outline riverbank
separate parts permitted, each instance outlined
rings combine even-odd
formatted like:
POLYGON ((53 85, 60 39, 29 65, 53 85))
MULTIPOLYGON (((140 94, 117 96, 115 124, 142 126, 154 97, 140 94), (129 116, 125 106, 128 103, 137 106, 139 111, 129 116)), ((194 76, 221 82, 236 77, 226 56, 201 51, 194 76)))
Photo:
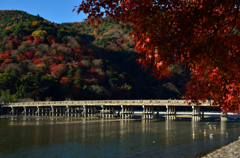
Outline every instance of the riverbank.
POLYGON ((223 147, 214 151, 212 153, 206 154, 208 155, 201 157, 204 158, 231 158, 229 157, 233 158, 237 158, 240 157, 240 139, 236 141, 231 143, 230 144, 223 147))

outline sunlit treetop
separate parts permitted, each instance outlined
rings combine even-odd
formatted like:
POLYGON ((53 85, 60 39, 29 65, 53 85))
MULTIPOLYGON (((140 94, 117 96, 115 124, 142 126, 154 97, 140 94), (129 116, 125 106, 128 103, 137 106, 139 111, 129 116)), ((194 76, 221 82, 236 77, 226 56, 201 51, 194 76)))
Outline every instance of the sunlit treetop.
POLYGON ((205 101, 206 99, 213 100, 213 105, 219 105, 221 110, 225 110, 235 112, 239 112, 240 104, 240 57, 239 52, 240 48, 239 19, 239 10, 240 0, 139 0, 85 0, 76 8, 78 13, 83 12, 89 14, 87 19, 97 27, 100 23, 104 21, 103 16, 107 16, 112 18, 117 23, 121 22, 128 27, 132 27, 132 34, 136 43, 135 48, 141 53, 137 61, 145 67, 152 67, 153 74, 159 79, 169 76, 168 66, 172 64, 184 64, 191 69, 191 80, 186 88, 186 94, 185 98, 193 103, 198 103, 199 100, 205 101))

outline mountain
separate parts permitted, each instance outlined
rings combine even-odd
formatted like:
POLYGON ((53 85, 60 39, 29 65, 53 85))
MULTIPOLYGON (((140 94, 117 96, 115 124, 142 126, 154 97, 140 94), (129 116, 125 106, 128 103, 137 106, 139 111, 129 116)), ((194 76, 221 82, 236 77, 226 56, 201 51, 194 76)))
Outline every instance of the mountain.
POLYGON ((159 81, 151 75, 150 70, 144 71, 140 65, 135 62, 139 54, 134 48, 134 40, 129 34, 132 30, 127 28, 122 29, 121 25, 116 24, 109 19, 102 23, 96 31, 88 22, 75 23, 67 23, 57 24, 46 20, 39 16, 31 15, 23 11, 9 10, 1 10, 0 15, 0 86, 3 101, 10 99, 13 101, 19 98, 31 98, 35 100, 61 100, 72 99, 76 100, 91 99, 156 99, 179 98, 183 96, 185 92, 185 86, 189 80, 189 71, 184 66, 180 67, 174 65, 170 67, 171 71, 170 78, 159 81))

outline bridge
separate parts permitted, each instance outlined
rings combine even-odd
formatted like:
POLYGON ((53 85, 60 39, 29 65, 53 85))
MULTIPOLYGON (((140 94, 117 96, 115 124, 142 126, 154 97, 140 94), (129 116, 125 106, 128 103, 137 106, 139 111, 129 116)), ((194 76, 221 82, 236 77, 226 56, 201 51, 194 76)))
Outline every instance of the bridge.
MULTIPOLYGON (((184 100, 80 100, 78 101, 45 101, 29 102, 25 102, 9 103, 2 106, 3 111, 7 114, 14 115, 34 115, 41 116, 39 115, 46 116, 75 116, 88 117, 97 116, 110 118, 113 117, 119 117, 123 119, 127 119, 131 118, 135 115, 134 110, 136 107, 140 107, 142 110, 141 114, 143 119, 151 119, 159 115, 159 111, 155 109, 158 107, 165 106, 166 108, 165 118, 172 120, 176 119, 176 107, 183 107, 185 106, 192 107, 192 120, 197 121, 201 120, 204 116, 204 112, 200 113, 200 107, 212 105, 210 101, 206 101, 205 103, 201 103, 201 105, 193 105, 189 106, 189 104, 184 100)), ((222 120, 226 117, 222 116, 222 120)))

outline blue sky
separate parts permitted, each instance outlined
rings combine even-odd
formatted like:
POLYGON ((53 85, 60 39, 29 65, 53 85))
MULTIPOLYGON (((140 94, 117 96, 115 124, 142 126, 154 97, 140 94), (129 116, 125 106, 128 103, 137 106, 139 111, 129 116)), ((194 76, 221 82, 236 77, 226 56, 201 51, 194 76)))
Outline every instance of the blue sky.
POLYGON ((82 12, 78 15, 76 11, 72 12, 74 8, 74 6, 77 6, 81 4, 82 0, 32 0, 2 0, 0 4, 0 10, 21 10, 33 15, 37 15, 38 14, 45 19, 55 23, 70 22, 81 22, 88 16, 82 12))

